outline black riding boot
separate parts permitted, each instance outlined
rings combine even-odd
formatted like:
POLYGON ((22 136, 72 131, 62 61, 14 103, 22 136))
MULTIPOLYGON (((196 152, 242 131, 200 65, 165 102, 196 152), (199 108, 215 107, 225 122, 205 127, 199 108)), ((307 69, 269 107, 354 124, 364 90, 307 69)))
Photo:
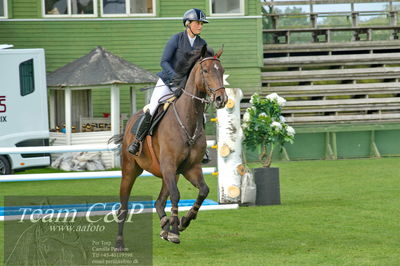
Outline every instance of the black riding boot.
POLYGON ((141 142, 142 142, 147 134, 149 129, 150 129, 152 115, 147 111, 141 116, 137 122, 138 123, 137 128, 134 133, 133 131, 135 127, 135 125, 132 129, 132 133, 136 134, 135 135, 135 139, 134 142, 129 145, 128 150, 131 154, 136 155, 139 151, 141 142))

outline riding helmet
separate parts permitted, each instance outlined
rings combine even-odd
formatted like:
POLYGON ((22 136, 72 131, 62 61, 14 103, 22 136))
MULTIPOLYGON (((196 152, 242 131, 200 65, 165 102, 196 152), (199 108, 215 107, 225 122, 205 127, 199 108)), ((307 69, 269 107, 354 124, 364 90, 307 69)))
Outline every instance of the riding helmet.
POLYGON ((185 12, 183 18, 183 24, 186 28, 186 21, 199 21, 204 23, 208 23, 208 21, 205 14, 202 10, 195 8, 194 8, 185 12))

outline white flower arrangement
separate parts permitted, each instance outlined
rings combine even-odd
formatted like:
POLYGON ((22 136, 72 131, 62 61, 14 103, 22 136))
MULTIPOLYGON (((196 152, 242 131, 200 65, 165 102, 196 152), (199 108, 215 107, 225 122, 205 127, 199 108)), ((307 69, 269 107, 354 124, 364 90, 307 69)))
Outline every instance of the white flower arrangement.
POLYGON ((286 129, 289 136, 294 137, 295 133, 295 131, 293 127, 289 126, 287 126, 287 129, 286 129))
POLYGON ((270 94, 263 98, 256 93, 252 95, 250 102, 251 106, 247 109, 243 116, 243 122, 242 126, 245 137, 244 142, 247 146, 255 148, 260 144, 262 149, 260 158, 264 163, 264 167, 269 167, 271 163, 272 155, 275 146, 280 145, 282 146, 287 142, 293 143, 294 139, 295 131, 292 127, 286 124, 286 119, 281 115, 283 107, 287 101, 282 97, 275 93, 270 94))
POLYGON ((275 128, 273 129, 280 131, 278 130, 282 130, 282 124, 278 122, 274 121, 271 123, 271 127, 275 128))
POLYGON ((280 97, 277 93, 273 93, 268 95, 267 94, 266 99, 272 100, 270 101, 275 101, 277 102, 279 106, 283 107, 285 105, 286 101, 283 97, 280 97))

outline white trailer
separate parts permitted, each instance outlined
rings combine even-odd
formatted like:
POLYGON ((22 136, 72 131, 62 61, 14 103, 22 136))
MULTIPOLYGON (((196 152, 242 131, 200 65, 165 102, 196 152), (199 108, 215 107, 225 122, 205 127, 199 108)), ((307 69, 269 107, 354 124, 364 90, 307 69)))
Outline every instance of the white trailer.
MULTIPOLYGON (((0 49, 0 147, 49 146, 48 108, 44 49, 0 49)), ((44 166, 50 165, 50 156, 47 154, 0 154, 0 174, 9 174, 14 170, 44 166)))

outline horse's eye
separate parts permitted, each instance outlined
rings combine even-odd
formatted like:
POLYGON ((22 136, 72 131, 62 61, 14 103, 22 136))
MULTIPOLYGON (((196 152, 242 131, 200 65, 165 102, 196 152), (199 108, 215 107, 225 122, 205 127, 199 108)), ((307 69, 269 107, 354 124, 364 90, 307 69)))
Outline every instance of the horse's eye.
POLYGON ((204 73, 208 73, 208 71, 204 69, 203 72, 204 73))

